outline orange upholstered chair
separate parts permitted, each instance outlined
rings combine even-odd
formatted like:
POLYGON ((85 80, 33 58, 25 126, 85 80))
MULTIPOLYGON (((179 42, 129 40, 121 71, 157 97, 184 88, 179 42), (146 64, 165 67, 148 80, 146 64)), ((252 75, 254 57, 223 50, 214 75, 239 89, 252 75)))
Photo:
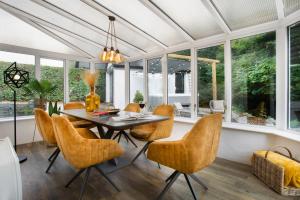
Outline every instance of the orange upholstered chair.
POLYGON ((145 153, 148 147, 153 141, 164 138, 168 138, 171 135, 173 127, 174 119, 174 109, 172 105, 169 105, 163 104, 156 107, 153 112, 154 115, 160 115, 169 117, 169 119, 164 121, 147 124, 138 126, 134 128, 130 131, 131 136, 138 140, 147 142, 141 150, 132 161, 132 164, 144 151, 145 153))
POLYGON ((180 174, 183 174, 193 195, 194 199, 197 199, 189 180, 189 176, 202 186, 207 190, 207 187, 192 173, 194 173, 207 167, 215 160, 218 149, 222 124, 222 114, 214 114, 204 117, 198 121, 188 133, 181 140, 177 141, 159 141, 151 143, 149 146, 147 154, 148 159, 159 163, 176 170, 166 181, 167 185, 157 199, 161 199, 167 191, 176 180, 180 174))
MULTIPOLYGON (((92 123, 88 121, 76 118, 71 116, 67 116, 67 117, 72 123, 74 127, 79 128, 88 128, 90 129, 95 127, 96 126, 92 123)), ((85 105, 81 102, 70 102, 65 104, 64 105, 64 110, 77 109, 85 109, 85 105)))
POLYGON ((101 169, 97 167, 97 164, 113 159, 122 155, 124 150, 114 140, 106 139, 87 139, 80 136, 77 131, 69 121, 65 118, 60 116, 56 115, 52 116, 54 124, 54 130, 58 145, 63 154, 64 158, 73 166, 80 171, 67 183, 66 188, 82 173, 86 170, 86 173, 80 195, 81 200, 88 180, 91 168, 93 167, 102 175, 119 191, 119 190, 109 178, 105 175, 101 169))
MULTIPOLYGON (((118 138, 118 143, 119 143, 122 136, 123 135, 127 141, 128 142, 130 141, 137 149, 137 145, 135 143, 130 137, 124 130, 120 131, 112 138, 114 139, 118 138)), ((140 111, 140 107, 138 103, 130 103, 125 107, 124 111, 131 112, 135 112, 139 113, 140 111)))
MULTIPOLYGON (((36 123, 39 131, 44 141, 49 145, 57 145, 57 141, 55 137, 52 118, 50 117, 48 113, 41 109, 36 108, 35 111, 34 109, 36 123)), ((97 139, 96 135, 92 132, 87 129, 83 128, 78 128, 77 130, 79 134, 83 137, 93 139, 97 139)), ((47 174, 55 161, 61 150, 57 147, 53 153, 52 153, 48 159, 51 162, 48 167, 46 171, 47 174)))

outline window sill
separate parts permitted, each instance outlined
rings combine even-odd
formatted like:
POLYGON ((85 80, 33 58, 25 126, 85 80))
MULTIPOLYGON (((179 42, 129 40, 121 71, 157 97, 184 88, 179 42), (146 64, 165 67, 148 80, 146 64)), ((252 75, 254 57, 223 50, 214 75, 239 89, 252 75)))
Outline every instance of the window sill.
MULTIPOLYGON (((32 115, 28 116, 23 116, 17 117, 16 121, 17 119, 17 121, 30 120, 34 119, 34 116, 32 115)), ((5 122, 10 122, 14 121, 14 118, 12 117, 8 117, 4 118, 0 118, 0 123, 5 122)))
MULTIPOLYGON (((229 122, 223 122, 222 127, 228 129, 240 130, 245 131, 274 135, 289 139, 295 141, 300 142, 300 133, 296 131, 288 130, 284 130, 278 129, 275 127, 262 126, 258 125, 241 124, 229 122)), ((194 124, 199 118, 198 119, 194 119, 179 117, 175 117, 174 121, 177 122, 183 123, 194 124)))

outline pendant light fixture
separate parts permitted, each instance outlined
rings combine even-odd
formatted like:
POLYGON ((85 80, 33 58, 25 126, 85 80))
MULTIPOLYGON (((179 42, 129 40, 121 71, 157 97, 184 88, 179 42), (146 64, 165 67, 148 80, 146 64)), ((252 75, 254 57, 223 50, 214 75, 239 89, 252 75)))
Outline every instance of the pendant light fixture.
POLYGON ((100 55, 100 60, 105 63, 120 63, 124 61, 124 57, 121 55, 119 49, 118 51, 117 42, 115 29, 114 20, 115 22, 115 17, 111 16, 109 16, 109 25, 107 33, 106 44, 103 51, 100 55), (110 49, 108 46, 109 42, 110 44, 110 49))

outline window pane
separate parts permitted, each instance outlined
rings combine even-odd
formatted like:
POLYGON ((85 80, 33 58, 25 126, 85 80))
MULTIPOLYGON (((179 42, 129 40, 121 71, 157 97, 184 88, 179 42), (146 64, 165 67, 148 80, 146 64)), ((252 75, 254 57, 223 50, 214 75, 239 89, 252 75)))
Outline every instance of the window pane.
MULTIPOLYGON (((0 108, 0 118, 8 117, 12 117, 14 112, 13 105, 13 92, 8 86, 4 84, 3 73, 13 62, 17 62, 17 66, 29 72, 30 81, 35 78, 35 57, 31 55, 27 55, 23 54, 6 52, 0 51, 0 108)), ((24 93, 21 87, 20 89, 16 89, 17 95, 17 116, 22 116, 33 115, 33 110, 34 106, 33 102, 32 97, 27 96, 23 95, 24 93)))
POLYGON ((103 64, 97 63, 99 64, 95 64, 95 68, 98 73, 99 71, 99 76, 97 81, 96 84, 96 95, 97 93, 100 97, 100 102, 106 102, 107 95, 106 92, 106 72, 107 64, 103 64))
POLYGON ((124 65, 112 65, 113 69, 113 103, 116 108, 118 108, 123 109, 125 106, 125 70, 124 65))
POLYGON ((85 101, 85 96, 89 93, 89 89, 87 85, 85 83, 82 76, 85 70, 89 70, 90 68, 90 66, 88 62, 74 61, 69 61, 69 95, 70 101, 85 101))
POLYGON ((299 49, 300 43, 300 23, 295 24, 289 27, 289 69, 290 75, 289 86, 290 90, 289 99, 290 110, 289 111, 289 128, 299 130, 300 126, 300 53, 299 49))
POLYGON ((137 103, 144 102, 144 82, 143 65, 143 61, 141 60, 133 62, 131 62, 129 64, 129 69, 130 75, 129 79, 130 87, 130 102, 135 102, 137 103))
POLYGON ((191 117, 191 60, 191 54, 190 49, 176 52, 168 54, 168 61, 167 59, 168 67, 168 104, 173 104, 175 108, 175 115, 183 117, 191 117))
POLYGON ((158 105, 163 103, 163 82, 162 71, 161 58, 155 58, 147 61, 147 66, 148 86, 148 100, 147 104, 148 108, 150 111, 152 110, 158 105))
POLYGON ((57 101, 61 103, 63 102, 64 98, 64 72, 63 61, 61 60, 45 59, 41 58, 43 59, 40 59, 41 71, 41 79, 46 80, 48 80, 53 84, 57 86, 57 89, 49 96, 49 100, 54 102, 57 101))
POLYGON ((275 126, 275 121, 276 108, 275 106, 276 102, 275 93, 276 89, 275 82, 276 74, 275 43, 276 37, 275 32, 266 33, 231 41, 232 53, 232 121, 235 122, 249 124, 260 125, 275 126))
POLYGON ((197 50, 197 97, 198 107, 197 112, 198 116, 203 116, 212 113, 225 113, 224 90, 224 45, 219 45, 215 46, 197 50))

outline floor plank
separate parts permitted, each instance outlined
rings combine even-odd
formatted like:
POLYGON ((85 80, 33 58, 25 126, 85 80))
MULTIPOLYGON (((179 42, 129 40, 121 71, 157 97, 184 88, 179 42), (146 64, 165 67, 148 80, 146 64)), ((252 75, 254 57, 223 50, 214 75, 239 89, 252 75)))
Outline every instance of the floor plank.
MULTIPOLYGON (((48 147, 41 142, 18 146, 18 153, 26 155, 29 159, 21 164, 21 168, 23 188, 23 200, 56 200, 58 199, 69 200, 77 199, 79 195, 82 181, 82 176, 73 182, 69 188, 64 187, 67 181, 75 174, 76 170, 69 165, 60 154, 58 158, 54 164, 49 174, 46 174, 45 171, 49 163, 47 159, 50 154, 55 150, 55 147, 48 147)), ((147 160, 143 154, 134 164, 119 170, 108 175, 122 191, 118 193, 109 183, 94 170, 92 171, 84 197, 87 200, 93 200, 97 199, 102 200, 130 200, 134 199, 143 200, 155 199, 165 185, 165 180, 173 171, 173 170, 163 166, 159 170, 156 163, 147 160)), ((236 163, 218 158, 211 166, 197 173, 196 176, 202 179, 208 186, 209 190, 206 192, 197 184, 192 179, 191 182, 199 199, 210 200, 295 200, 300 198, 281 196, 271 190, 250 173, 250 168, 249 166, 236 163)), ((166 195, 164 199, 181 200, 192 200, 193 198, 182 174, 166 195)), ((137 141, 139 148, 135 148, 126 142, 122 141, 121 145, 127 150, 123 158, 131 159, 144 144, 137 141)))

